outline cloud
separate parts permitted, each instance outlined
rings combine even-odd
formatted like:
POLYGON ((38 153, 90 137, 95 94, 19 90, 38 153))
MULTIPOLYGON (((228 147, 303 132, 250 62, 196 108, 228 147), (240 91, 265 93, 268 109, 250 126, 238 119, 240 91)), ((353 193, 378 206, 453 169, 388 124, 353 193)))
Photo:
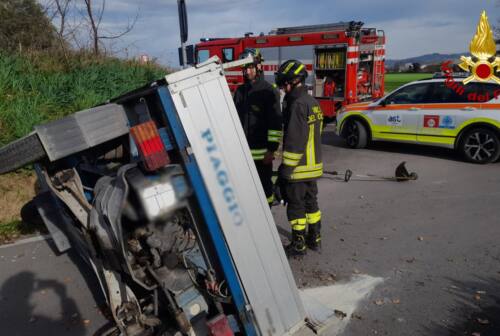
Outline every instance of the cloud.
MULTIPOLYGON (((387 37, 386 54, 392 58, 403 58, 433 52, 449 53, 466 51, 469 42, 474 32, 481 10, 486 8, 492 25, 498 21, 500 12, 495 0, 432 0, 412 1, 390 0, 376 1, 368 0, 335 1, 273 0, 186 0, 189 26, 189 43, 195 43, 202 37, 231 37, 240 36, 249 31, 266 33, 276 27, 329 23, 341 21, 363 21, 368 26, 384 30, 387 37)), ((108 31, 118 31, 134 18, 139 9, 139 18, 132 32, 119 41, 115 41, 116 49, 127 48, 127 56, 145 54, 158 58, 161 63, 172 66, 178 66, 177 48, 180 44, 177 10, 177 1, 169 0, 107 0, 103 26, 108 31)))

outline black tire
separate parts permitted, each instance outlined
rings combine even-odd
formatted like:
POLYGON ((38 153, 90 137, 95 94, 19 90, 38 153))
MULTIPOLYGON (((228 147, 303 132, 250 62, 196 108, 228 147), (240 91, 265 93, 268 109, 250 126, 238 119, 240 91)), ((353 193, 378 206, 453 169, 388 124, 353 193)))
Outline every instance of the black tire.
POLYGON ((0 149, 0 174, 6 173, 17 169, 27 164, 43 159, 46 155, 45 151, 36 133, 34 133, 13 142, 1 148, 0 149))
POLYGON ((486 128, 474 128, 464 134, 460 142, 459 150, 467 161, 474 163, 483 164, 494 162, 498 160, 500 156, 500 142, 498 134, 491 130, 486 128))
POLYGON ((368 132, 366 128, 360 121, 356 120, 348 120, 345 126, 344 137, 348 146, 355 149, 365 148, 368 143, 368 132))

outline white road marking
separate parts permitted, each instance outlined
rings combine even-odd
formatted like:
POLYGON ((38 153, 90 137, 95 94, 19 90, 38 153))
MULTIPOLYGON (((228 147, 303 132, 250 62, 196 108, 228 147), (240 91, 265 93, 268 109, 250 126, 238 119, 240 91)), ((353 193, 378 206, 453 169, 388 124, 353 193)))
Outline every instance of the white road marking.
POLYGON ((40 235, 38 236, 32 237, 24 239, 22 239, 10 244, 0 245, 0 249, 3 249, 17 246, 27 244, 51 239, 51 236, 49 235, 40 235))
POLYGON ((356 275, 349 282, 336 284, 331 286, 318 287, 301 290, 300 294, 305 306, 310 322, 319 328, 323 335, 340 335, 349 322, 352 314, 363 300, 369 297, 370 293, 374 290, 376 286, 382 283, 385 279, 378 277, 374 277, 367 275, 356 275), (344 318, 335 317, 335 309, 346 314, 344 318))

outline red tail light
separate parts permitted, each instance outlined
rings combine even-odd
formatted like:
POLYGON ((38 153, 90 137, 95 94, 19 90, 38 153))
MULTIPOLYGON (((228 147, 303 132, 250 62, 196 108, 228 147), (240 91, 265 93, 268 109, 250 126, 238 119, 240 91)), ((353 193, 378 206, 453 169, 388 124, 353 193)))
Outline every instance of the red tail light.
POLYGON ((207 322, 207 326, 209 330, 209 336, 233 336, 234 334, 229 324, 229 322, 226 316, 222 314, 221 314, 207 322))
POLYGON ((157 129, 153 121, 149 121, 130 128, 130 131, 137 146, 142 159, 143 159, 146 170, 153 171, 170 163, 170 160, 157 129))

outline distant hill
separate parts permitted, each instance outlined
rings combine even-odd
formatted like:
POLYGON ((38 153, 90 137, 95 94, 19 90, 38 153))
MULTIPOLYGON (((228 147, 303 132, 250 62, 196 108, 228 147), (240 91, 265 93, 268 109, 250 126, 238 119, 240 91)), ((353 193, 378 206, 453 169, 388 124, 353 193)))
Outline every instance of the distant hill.
POLYGON ((397 63, 405 64, 406 63, 420 63, 421 65, 428 64, 435 64, 440 63, 447 60, 457 60, 463 55, 467 55, 469 52, 462 52, 464 53, 449 54, 445 54, 435 53, 418 56, 404 59, 399 59, 397 60, 393 59, 389 59, 385 60, 385 66, 391 68, 397 63))

